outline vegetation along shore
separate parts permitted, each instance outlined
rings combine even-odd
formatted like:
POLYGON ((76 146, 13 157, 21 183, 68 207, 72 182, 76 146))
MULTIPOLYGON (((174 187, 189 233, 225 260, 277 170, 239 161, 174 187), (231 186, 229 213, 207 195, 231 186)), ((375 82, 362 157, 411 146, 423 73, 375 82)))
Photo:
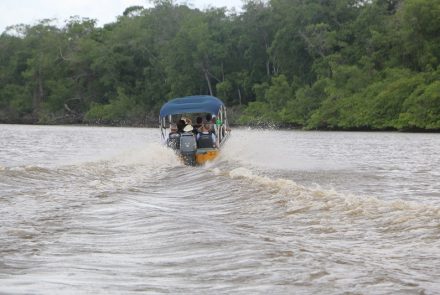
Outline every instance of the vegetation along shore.
POLYGON ((440 0, 356 0, 304 1, 296 0, 246 1, 239 12, 218 8, 200 10, 169 0, 155 0, 152 8, 129 6, 115 22, 98 27, 95 20, 77 17, 67 20, 62 28, 55 26, 51 20, 43 20, 33 25, 15 25, 7 28, 0 36, 0 123, 157 125, 158 110, 165 101, 175 97, 198 94, 212 94, 224 100, 231 111, 231 123, 247 125, 274 125, 310 129, 351 130, 399 130, 440 131, 440 0))

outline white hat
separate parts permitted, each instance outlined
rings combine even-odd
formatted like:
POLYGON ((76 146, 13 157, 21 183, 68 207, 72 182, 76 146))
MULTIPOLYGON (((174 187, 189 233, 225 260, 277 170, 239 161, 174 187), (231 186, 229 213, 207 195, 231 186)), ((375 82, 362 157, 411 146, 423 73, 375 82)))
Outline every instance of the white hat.
POLYGON ((193 131, 193 126, 191 125, 186 125, 183 130, 185 132, 189 132, 193 131))

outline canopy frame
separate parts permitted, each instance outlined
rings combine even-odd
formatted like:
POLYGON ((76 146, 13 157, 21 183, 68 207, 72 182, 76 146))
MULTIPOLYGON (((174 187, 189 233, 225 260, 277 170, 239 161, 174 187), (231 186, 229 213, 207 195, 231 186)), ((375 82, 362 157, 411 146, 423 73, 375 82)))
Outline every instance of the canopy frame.
POLYGON ((165 142, 167 137, 169 124, 173 121, 173 116, 177 115, 196 114, 200 114, 209 113, 219 119, 221 123, 219 125, 215 124, 216 137, 218 148, 224 144, 230 133, 226 112, 226 107, 221 100, 213 96, 201 95, 191 96, 176 98, 164 104, 161 109, 159 118, 162 142, 165 142))

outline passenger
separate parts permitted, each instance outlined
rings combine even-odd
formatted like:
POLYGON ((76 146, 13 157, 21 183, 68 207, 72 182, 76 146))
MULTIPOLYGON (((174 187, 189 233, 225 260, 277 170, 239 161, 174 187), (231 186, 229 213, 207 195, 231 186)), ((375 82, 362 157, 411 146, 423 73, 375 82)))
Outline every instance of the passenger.
POLYGON ((167 146, 171 148, 176 150, 180 148, 180 134, 178 131, 177 125, 173 123, 171 124, 170 125, 170 132, 168 136, 167 142, 167 146))
POLYGON ((206 115, 206 119, 205 123, 211 123, 212 119, 212 115, 209 113, 207 114, 206 115))
POLYGON ((223 127, 222 129, 221 127, 222 123, 220 119, 214 115, 213 114, 212 121, 212 132, 218 136, 219 136, 219 141, 221 141, 224 135, 224 132, 222 132, 223 127), (216 132, 216 126, 220 132, 219 133, 218 135, 216 132))
POLYGON ((196 124, 194 126, 195 130, 196 128, 198 132, 201 132, 202 122, 203 124, 203 118, 199 116, 196 119, 196 124))
POLYGON ((179 133, 183 133, 184 132, 183 129, 185 128, 186 124, 184 120, 179 120, 177 123, 177 130, 178 128, 177 132, 179 133))
POLYGON ((194 135, 193 130, 194 128, 190 125, 186 125, 180 138, 180 153, 185 164, 190 165, 194 165, 196 164, 195 155, 197 150, 197 146, 196 139, 194 135))
POLYGON ((215 134, 211 131, 211 124, 205 123, 202 127, 201 132, 197 134, 197 142, 198 148, 215 148, 216 146, 216 138, 215 134))
POLYGON ((192 133, 194 129, 192 125, 189 124, 185 126, 183 130, 184 133, 192 133))
POLYGON ((210 124, 211 128, 210 132, 211 132, 215 135, 216 131, 215 133, 215 128, 213 122, 215 123, 215 120, 213 119, 213 115, 209 113, 206 115, 206 119, 205 123, 208 124, 210 124))
POLYGON ((198 132, 197 128, 196 128, 192 126, 192 122, 191 118, 185 118, 185 123, 186 121, 187 126, 191 126, 193 128, 192 131, 195 136, 198 132))
POLYGON ((212 125, 213 130, 215 125, 216 127, 217 118, 214 114, 212 117, 211 123, 212 125))

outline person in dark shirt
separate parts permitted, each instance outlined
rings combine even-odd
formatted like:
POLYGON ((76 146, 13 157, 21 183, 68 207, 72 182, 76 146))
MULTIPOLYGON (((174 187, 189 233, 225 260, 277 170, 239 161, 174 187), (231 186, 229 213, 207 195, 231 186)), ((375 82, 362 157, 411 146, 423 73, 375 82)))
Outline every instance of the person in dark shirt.
POLYGON ((212 115, 213 114, 209 113, 207 114, 206 115, 206 119, 205 123, 209 123, 210 124, 212 120, 212 115))
POLYGON ((184 132, 183 129, 185 128, 186 124, 187 123, 183 120, 179 120, 177 123, 177 131, 178 133, 182 133, 184 132))
POLYGON ((211 127, 210 132, 211 132, 215 135, 216 133, 214 125, 215 123, 215 119, 214 119, 212 114, 210 113, 209 112, 206 116, 206 121, 203 123, 210 124, 211 127))
POLYGON ((211 125, 207 123, 204 123, 202 127, 201 132, 198 133, 196 138, 197 142, 198 148, 215 148, 216 146, 216 138, 215 134, 211 132, 211 125))
POLYGON ((199 116, 199 117, 196 118, 196 123, 193 127, 199 132, 201 131, 202 124, 203 122, 203 118, 199 116))

